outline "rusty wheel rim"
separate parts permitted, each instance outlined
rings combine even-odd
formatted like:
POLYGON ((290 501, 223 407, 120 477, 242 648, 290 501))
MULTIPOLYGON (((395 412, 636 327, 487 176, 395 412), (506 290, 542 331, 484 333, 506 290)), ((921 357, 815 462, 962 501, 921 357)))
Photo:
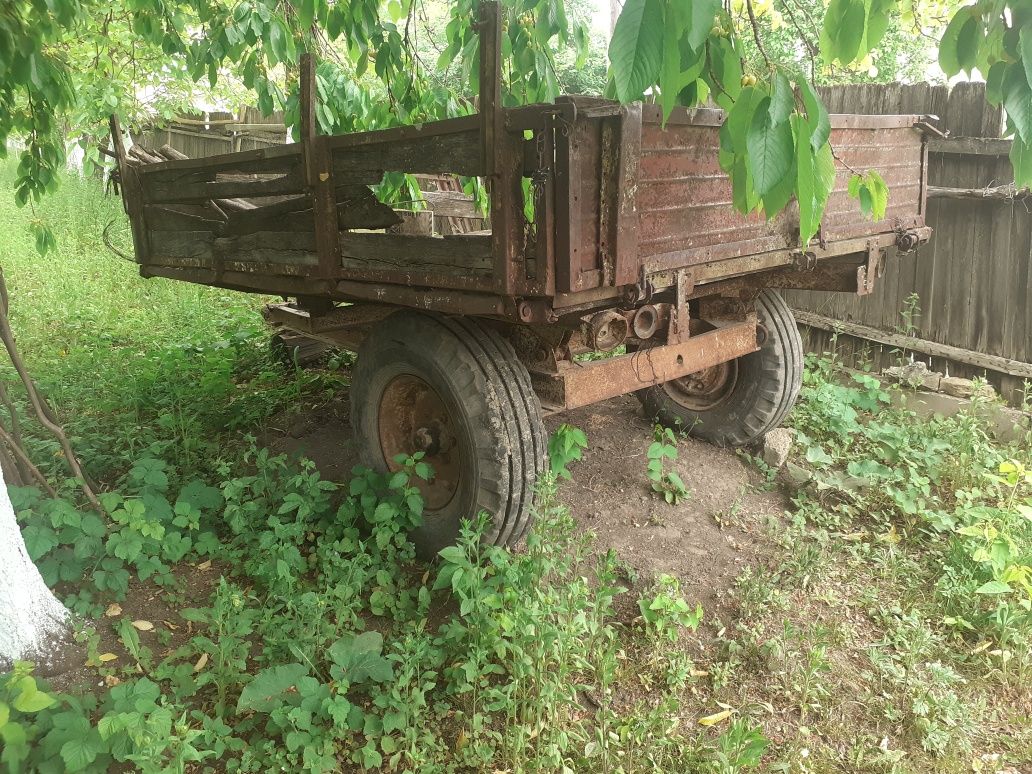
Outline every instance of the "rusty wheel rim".
POLYGON ((733 391, 737 378, 737 361, 729 361, 670 381, 664 384, 664 390, 680 405, 692 411, 705 411, 714 409, 726 401, 733 391))
POLYGON ((399 455, 410 456, 418 452, 424 452, 423 460, 430 464, 434 474, 430 482, 415 478, 411 483, 420 490, 426 510, 438 510, 445 507, 454 497, 459 485, 461 468, 460 449, 453 419, 440 395, 424 380, 414 375, 403 374, 395 377, 388 383, 381 396, 378 412, 379 439, 386 466, 392 473, 403 467, 394 460, 399 455))

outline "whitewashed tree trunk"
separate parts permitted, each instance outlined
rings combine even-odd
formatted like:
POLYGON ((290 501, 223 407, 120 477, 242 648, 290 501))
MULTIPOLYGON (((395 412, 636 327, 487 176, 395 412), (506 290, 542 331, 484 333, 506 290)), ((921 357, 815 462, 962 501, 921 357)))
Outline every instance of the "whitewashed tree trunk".
POLYGON ((29 556, 11 503, 6 484, 0 474, 0 664, 28 656, 44 655, 50 645, 66 631, 68 612, 49 589, 29 556))

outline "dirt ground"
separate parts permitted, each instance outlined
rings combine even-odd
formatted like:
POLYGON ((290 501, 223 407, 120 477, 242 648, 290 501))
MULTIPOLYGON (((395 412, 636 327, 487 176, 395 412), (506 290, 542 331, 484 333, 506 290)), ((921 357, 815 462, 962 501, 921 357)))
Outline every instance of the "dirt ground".
MULTIPOLYGON (((735 453, 691 438, 681 441, 676 468, 692 495, 674 507, 652 492, 646 475, 646 451, 652 440, 652 427, 634 396, 625 396, 546 419, 549 434, 563 421, 585 430, 589 443, 581 461, 569 465, 573 480, 561 483, 558 495, 580 524, 597 535, 596 550, 600 553, 612 548, 634 575, 635 587, 645 587, 660 573, 678 576, 687 599, 701 602, 708 615, 721 607, 720 599, 747 563, 754 563, 763 552, 768 517, 780 518, 787 503, 778 490, 764 490, 762 477, 735 453)), ((346 402, 269 427, 262 441, 278 452, 303 455, 314 461, 325 479, 347 481, 356 458, 346 402)))
MULTIPOLYGON (((724 616, 723 598, 745 566, 762 562, 769 519, 780 519, 786 504, 779 491, 763 487, 762 476, 734 452, 689 438, 680 441, 676 469, 692 494, 678 505, 670 505, 652 491, 645 475, 652 428, 634 397, 626 396, 545 420, 549 434, 564 421, 584 430, 590 442, 581 461, 570 464, 572 480, 560 483, 559 497, 579 523, 596 535, 594 550, 598 555, 614 548, 626 572, 625 582, 639 590, 646 590, 659 573, 678 576, 686 599, 703 604, 707 623, 724 616)), ((271 424, 258 440, 276 452, 307 457, 316 464, 324 478, 338 482, 348 481, 357 459, 346 400, 271 424)), ((175 615, 175 607, 205 605, 221 569, 206 562, 199 568, 176 568, 183 585, 176 600, 167 600, 156 587, 135 583, 117 616, 151 621, 156 628, 140 638, 160 658, 190 637, 189 627, 175 615), (163 645, 156 640, 159 628, 169 630, 163 645)), ((97 679, 93 670, 85 665, 86 649, 83 643, 70 643, 39 672, 62 690, 97 679)), ((120 666, 127 657, 112 626, 113 619, 104 618, 99 622, 97 651, 118 653, 120 666)), ((632 595, 626 595, 617 606, 621 618, 631 619, 637 614, 632 595)))

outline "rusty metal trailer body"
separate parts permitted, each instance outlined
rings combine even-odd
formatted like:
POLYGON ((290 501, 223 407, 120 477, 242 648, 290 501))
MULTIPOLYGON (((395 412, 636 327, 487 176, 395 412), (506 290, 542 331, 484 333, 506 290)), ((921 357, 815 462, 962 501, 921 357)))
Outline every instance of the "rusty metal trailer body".
POLYGON ((564 96, 553 103, 505 109, 500 94, 500 28, 496 3, 482 6, 479 114, 416 125, 338 136, 316 134, 314 68, 307 56, 302 63, 300 143, 199 159, 123 150, 117 121, 111 128, 140 273, 295 299, 268 309, 270 319, 299 333, 354 348, 399 308, 470 317, 504 336, 526 370, 545 411, 566 409, 704 373, 757 351, 767 334, 756 312, 757 298, 769 287, 869 293, 891 248, 911 250, 930 236, 925 225, 928 127, 921 116, 831 115, 831 141, 837 157, 835 184, 814 245, 800 245, 795 205, 770 219, 734 211, 730 181, 717 164, 723 111, 678 109, 664 124, 657 106, 564 96), (458 234, 392 233, 401 218, 371 190, 389 172, 481 178, 489 193, 489 230, 458 234), (852 169, 878 169, 891 190, 888 212, 879 223, 863 219, 846 189, 852 169), (629 353, 591 362, 578 361, 578 352, 613 349, 622 343, 629 353))

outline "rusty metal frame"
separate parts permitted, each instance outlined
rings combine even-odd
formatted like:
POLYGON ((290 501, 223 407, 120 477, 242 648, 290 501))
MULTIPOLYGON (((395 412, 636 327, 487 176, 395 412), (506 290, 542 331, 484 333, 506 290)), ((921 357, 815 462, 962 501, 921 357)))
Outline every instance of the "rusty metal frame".
POLYGON ((756 320, 745 320, 724 325, 711 331, 695 335, 678 343, 665 344, 608 359, 583 363, 575 362, 561 362, 558 374, 531 369, 532 382, 547 411, 569 410, 675 379, 748 354, 758 350, 756 320))

